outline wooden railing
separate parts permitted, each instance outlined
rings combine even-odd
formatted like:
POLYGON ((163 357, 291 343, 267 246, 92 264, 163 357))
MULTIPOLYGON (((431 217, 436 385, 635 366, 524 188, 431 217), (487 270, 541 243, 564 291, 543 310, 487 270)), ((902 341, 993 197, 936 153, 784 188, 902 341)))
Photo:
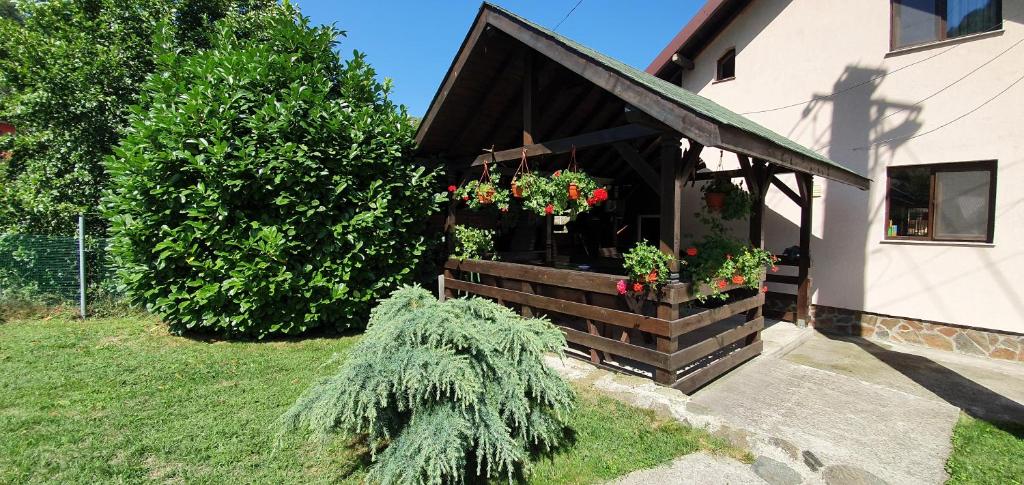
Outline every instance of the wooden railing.
MULTIPOLYGON (((631 311, 624 297, 617 294, 616 283, 620 276, 493 261, 452 259, 446 263, 441 290, 446 297, 467 294, 489 298, 519 310, 524 316, 547 315, 561 328, 571 349, 581 350, 594 364, 651 375, 658 382, 689 393, 761 352, 760 332, 765 324, 761 313, 764 297, 760 291, 751 297, 749 290, 730 285, 725 289, 734 299, 728 303, 714 308, 693 308, 690 304, 696 299, 689 284, 670 283, 657 295, 650 295, 641 312, 631 311)), ((708 288, 702 287, 699 292, 708 293, 708 288)))

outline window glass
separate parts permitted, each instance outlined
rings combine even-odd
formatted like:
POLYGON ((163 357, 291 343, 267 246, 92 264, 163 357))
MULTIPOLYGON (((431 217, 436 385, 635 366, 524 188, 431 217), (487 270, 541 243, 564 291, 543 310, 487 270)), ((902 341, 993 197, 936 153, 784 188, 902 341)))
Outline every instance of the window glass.
POLYGON ((1001 26, 1001 2, 997 0, 947 0, 947 28, 946 33, 947 39, 996 29, 1001 26))
POLYGON ((889 226, 886 236, 917 237, 929 237, 929 205, 931 185, 931 172, 928 167, 922 168, 902 168, 890 170, 889 205, 889 226))
POLYGON ((896 31, 894 37, 895 45, 899 47, 940 40, 938 0, 898 0, 893 3, 894 15, 893 27, 896 31))
POLYGON ((735 49, 730 49, 726 54, 721 57, 718 62, 717 75, 716 79, 721 80, 733 78, 735 77, 735 55, 736 57, 735 49))
POLYGON ((934 227, 935 237, 943 239, 986 239, 988 235, 990 192, 990 171, 970 171, 968 172, 937 172, 935 180, 935 204, 937 216, 934 227))

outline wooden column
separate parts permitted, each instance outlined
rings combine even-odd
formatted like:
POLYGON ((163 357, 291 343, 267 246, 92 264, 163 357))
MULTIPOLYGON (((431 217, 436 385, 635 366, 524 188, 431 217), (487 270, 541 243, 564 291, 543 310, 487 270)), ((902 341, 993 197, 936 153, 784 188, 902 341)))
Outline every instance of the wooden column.
POLYGON ((661 206, 660 215, 660 250, 671 258, 669 265, 670 280, 679 281, 679 259, 682 248, 682 195, 684 186, 696 164, 703 146, 693 142, 685 154, 680 155, 680 141, 671 135, 666 135, 659 141, 661 150, 660 193, 661 206))
POLYGON ((522 133, 523 146, 532 145, 534 142, 534 133, 535 107, 534 98, 536 94, 536 81, 534 73, 535 65, 532 51, 528 51, 524 56, 524 72, 522 90, 523 120, 523 135, 522 133))
POLYGON ((797 173, 796 175, 801 203, 800 235, 799 239, 800 253, 797 294, 796 322, 798 326, 803 327, 811 324, 810 318, 811 290, 811 279, 809 274, 811 262, 810 250, 811 246, 812 212, 813 202, 813 175, 804 173, 797 173))

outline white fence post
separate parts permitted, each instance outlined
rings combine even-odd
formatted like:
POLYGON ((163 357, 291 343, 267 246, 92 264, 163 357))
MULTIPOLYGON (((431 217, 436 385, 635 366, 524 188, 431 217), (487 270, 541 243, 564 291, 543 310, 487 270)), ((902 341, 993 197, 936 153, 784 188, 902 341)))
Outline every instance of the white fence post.
POLYGON ((78 244, 79 266, 80 315, 83 320, 86 316, 86 274, 84 244, 84 215, 80 213, 78 221, 78 244))

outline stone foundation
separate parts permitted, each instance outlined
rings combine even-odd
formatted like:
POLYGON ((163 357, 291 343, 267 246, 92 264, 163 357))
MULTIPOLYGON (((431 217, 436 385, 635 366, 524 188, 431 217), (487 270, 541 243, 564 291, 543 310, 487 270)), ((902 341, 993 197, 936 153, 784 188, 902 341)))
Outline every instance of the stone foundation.
MULTIPOLYGON (((811 305, 810 316, 812 325, 821 332, 843 335, 849 335, 920 346, 959 353, 996 359, 1024 362, 1024 335, 947 324, 820 305, 811 305)), ((770 292, 767 296, 764 309, 765 316, 792 321, 795 313, 795 296, 770 292)))

